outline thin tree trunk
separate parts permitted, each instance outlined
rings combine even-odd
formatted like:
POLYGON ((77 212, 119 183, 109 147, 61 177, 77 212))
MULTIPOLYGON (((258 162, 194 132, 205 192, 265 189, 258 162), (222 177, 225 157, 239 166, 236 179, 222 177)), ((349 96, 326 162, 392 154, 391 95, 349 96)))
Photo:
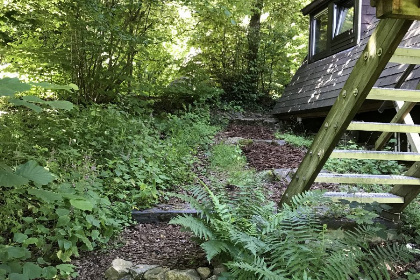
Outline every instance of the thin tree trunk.
POLYGON ((248 53, 247 57, 248 63, 248 67, 247 71, 249 84, 250 89, 249 90, 250 94, 256 94, 258 91, 258 82, 259 78, 258 71, 258 55, 260 44, 261 36, 260 38, 261 22, 261 17, 262 11, 264 4, 264 0, 256 0, 252 11, 252 15, 250 20, 248 34, 248 53))

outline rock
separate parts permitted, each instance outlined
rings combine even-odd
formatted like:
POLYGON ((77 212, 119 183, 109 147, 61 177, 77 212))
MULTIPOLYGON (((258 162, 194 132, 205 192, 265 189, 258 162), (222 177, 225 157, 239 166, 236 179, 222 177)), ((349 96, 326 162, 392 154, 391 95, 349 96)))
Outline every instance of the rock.
POLYGON ((131 275, 132 277, 133 275, 134 280, 142 280, 145 273, 150 270, 159 267, 156 265, 152 265, 140 264, 130 268, 129 271, 131 275))
POLYGON ((229 137, 231 138, 226 138, 228 139, 224 140, 224 143, 228 145, 231 144, 231 145, 238 144, 240 141, 247 140, 241 137, 229 137))
POLYGON ((226 265, 225 267, 222 263, 221 265, 216 266, 213 271, 213 274, 217 276, 223 273, 223 272, 227 272, 227 270, 226 265))
POLYGON ((217 280, 217 276, 215 275, 213 275, 213 276, 207 279, 208 280, 217 280))
POLYGON ((144 280, 166 280, 165 276, 166 274, 169 270, 169 268, 161 267, 156 267, 145 272, 145 273, 143 277, 144 280))
POLYGON ((127 275, 123 277, 118 280, 134 280, 134 279, 131 275, 127 275))
POLYGON ((187 269, 189 270, 171 270, 167 272, 165 280, 201 280, 201 279, 196 270, 192 269, 187 269))
POLYGON ((210 276, 211 272, 210 268, 206 267, 200 267, 195 270, 197 271, 201 278, 202 279, 206 279, 210 276))
POLYGON ((106 270, 105 274, 105 278, 109 280, 118 280, 129 274, 129 269, 133 266, 132 262, 117 258, 113 260, 112 265, 111 267, 106 270))

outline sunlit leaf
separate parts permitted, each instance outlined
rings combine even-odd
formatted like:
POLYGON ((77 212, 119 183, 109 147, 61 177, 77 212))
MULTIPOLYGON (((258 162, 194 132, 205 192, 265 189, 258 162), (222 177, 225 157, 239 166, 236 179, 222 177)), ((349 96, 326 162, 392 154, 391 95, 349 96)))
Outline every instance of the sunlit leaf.
POLYGON ((31 160, 24 164, 19 166, 16 170, 16 174, 26 178, 32 181, 36 184, 42 185, 46 185, 53 181, 54 179, 53 175, 49 171, 44 168, 40 166, 39 166, 37 162, 31 160))
POLYGON ((62 101, 56 100, 58 101, 46 101, 46 105, 47 104, 53 108, 56 109, 70 110, 73 109, 73 103, 72 103, 68 101, 62 101))
POLYGON ((78 209, 86 211, 92 211, 93 207, 93 205, 90 201, 81 199, 71 199, 70 202, 72 206, 78 209))

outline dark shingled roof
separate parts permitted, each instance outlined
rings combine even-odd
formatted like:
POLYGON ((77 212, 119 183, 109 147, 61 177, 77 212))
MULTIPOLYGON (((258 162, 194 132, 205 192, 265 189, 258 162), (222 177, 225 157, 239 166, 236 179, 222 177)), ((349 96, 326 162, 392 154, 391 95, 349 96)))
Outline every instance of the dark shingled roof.
MULTIPOLYGON (((326 115, 331 107, 351 72, 357 60, 364 49, 379 20, 375 17, 375 8, 371 7, 368 0, 363 0, 361 22, 361 38, 360 43, 356 46, 318 61, 309 64, 305 61, 295 74, 282 96, 278 101, 272 113, 281 118, 294 116, 299 117, 313 117, 326 115)), ((402 65, 389 62, 375 85, 377 87, 384 87, 393 88, 401 76, 408 65, 402 65)), ((399 46, 420 48, 420 22, 416 21, 399 46)), ((420 67, 416 66, 401 88, 410 89, 414 89, 419 81, 420 75, 420 67)), ((372 102, 370 107, 365 107, 365 111, 376 109, 380 106, 378 102, 372 102)))

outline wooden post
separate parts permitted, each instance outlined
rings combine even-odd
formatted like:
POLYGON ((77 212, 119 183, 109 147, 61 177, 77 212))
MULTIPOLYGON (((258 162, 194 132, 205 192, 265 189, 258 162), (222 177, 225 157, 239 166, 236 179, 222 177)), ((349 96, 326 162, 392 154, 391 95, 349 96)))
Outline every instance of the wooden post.
MULTIPOLYGON (((397 205, 391 204, 392 209, 388 210, 387 211, 387 212, 394 213, 399 213, 414 199, 415 199, 420 192, 420 187, 418 186, 415 187, 407 185, 397 185, 395 186, 394 186, 390 193, 391 193, 404 198, 404 202, 403 204, 399 204, 397 205)), ((405 175, 420 178, 420 162, 417 162, 413 164, 413 165, 406 173, 405 175)))
POLYGON ((327 160, 347 127, 356 114, 404 36, 412 24, 413 20, 395 19, 384 19, 379 22, 378 26, 372 35, 365 49, 358 60, 353 70, 324 122, 311 147, 304 158, 281 200, 280 205, 291 201, 292 196, 308 190, 321 170, 327 160))

